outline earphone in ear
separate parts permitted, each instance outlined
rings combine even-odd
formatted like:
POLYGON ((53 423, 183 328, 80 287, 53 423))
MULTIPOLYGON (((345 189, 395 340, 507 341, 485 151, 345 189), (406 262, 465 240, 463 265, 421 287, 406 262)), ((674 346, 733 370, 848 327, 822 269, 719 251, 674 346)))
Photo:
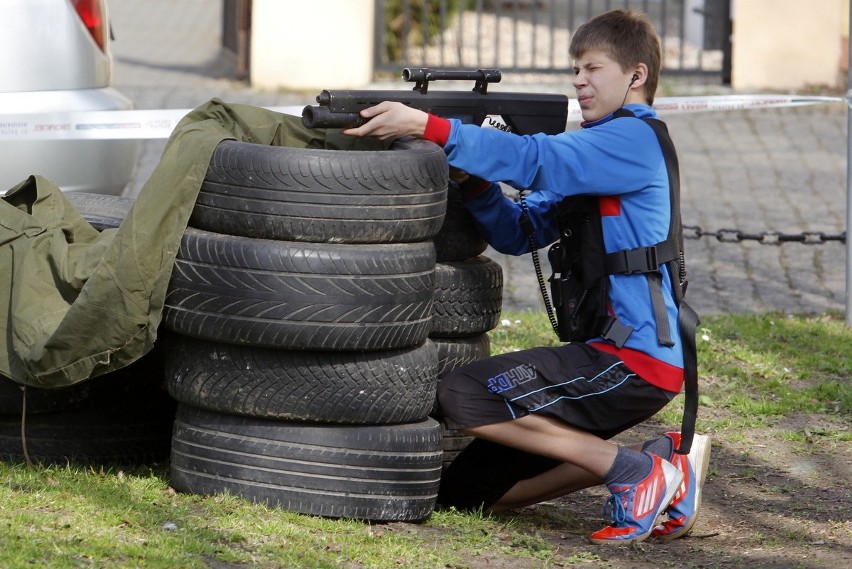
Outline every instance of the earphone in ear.
POLYGON ((630 81, 625 93, 624 99, 621 106, 624 106, 625 103, 631 90, 633 83, 637 81, 639 79, 639 75, 636 73, 634 73, 630 81))

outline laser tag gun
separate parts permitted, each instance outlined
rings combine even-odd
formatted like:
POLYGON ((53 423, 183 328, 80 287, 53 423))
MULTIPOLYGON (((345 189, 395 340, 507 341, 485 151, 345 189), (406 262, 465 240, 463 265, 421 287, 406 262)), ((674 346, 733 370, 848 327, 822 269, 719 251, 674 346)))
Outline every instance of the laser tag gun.
POLYGON ((562 94, 516 93, 487 92, 488 83, 498 83, 502 79, 501 70, 491 69, 467 70, 440 70, 424 68, 404 68, 402 75, 403 81, 416 83, 411 91, 389 90, 323 90, 316 98, 318 106, 305 106, 302 115, 303 126, 310 128, 349 128, 363 125, 367 121, 358 112, 384 101, 395 101, 446 118, 455 118, 465 123, 492 127, 519 134, 557 134, 565 131, 568 111, 568 97, 562 94), (429 91, 429 82, 438 80, 465 80, 476 81, 472 91, 429 91))

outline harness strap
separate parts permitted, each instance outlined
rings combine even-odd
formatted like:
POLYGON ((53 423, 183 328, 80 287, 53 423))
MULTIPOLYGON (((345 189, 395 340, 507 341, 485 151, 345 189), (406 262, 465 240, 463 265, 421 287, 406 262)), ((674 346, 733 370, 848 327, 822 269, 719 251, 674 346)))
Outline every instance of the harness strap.
POLYGON ((684 302, 679 306, 678 317, 678 324, 681 331, 681 339, 683 343, 684 363, 684 389, 685 393, 684 410, 681 429, 681 443, 680 448, 676 449, 676 453, 685 455, 689 453, 694 435, 698 409, 698 368, 695 331, 699 323, 699 318, 696 312, 684 302))
POLYGON ((662 289, 662 273, 658 271, 645 274, 648 282, 651 304, 654 316, 656 322, 658 342, 662 345, 669 347, 674 345, 671 335, 671 331, 669 321, 662 289))
POLYGON ((624 274, 658 272, 661 264, 677 259, 679 255, 677 244, 672 240, 667 240, 648 247, 641 247, 620 250, 606 255, 605 266, 607 274, 624 274))
POLYGON ((657 339, 660 344, 666 346, 674 346, 672 338, 662 288, 662 276, 660 272, 660 265, 679 258, 680 252, 676 242, 672 238, 649 247, 641 247, 620 250, 606 255, 605 262, 605 267, 607 274, 629 274, 640 273, 645 274, 648 283, 651 303, 657 327, 657 339))
POLYGON ((645 274, 649 288, 651 304, 657 326, 657 339, 660 344, 666 346, 674 346, 672 338, 662 288, 662 276, 660 272, 660 265, 679 258, 680 252, 675 241, 670 239, 649 247, 641 247, 620 250, 606 255, 605 262, 605 267, 608 274, 629 274, 640 273, 645 274))

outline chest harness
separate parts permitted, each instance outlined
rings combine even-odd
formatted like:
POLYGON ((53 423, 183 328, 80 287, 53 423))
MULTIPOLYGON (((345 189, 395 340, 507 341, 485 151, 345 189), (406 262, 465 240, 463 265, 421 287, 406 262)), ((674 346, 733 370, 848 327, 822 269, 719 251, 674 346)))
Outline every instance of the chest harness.
MULTIPOLYGON (((693 439, 698 403, 698 387, 695 331, 699 321, 697 314, 683 301, 687 286, 680 208, 679 168, 676 153, 665 123, 656 119, 643 118, 654 131, 661 147, 668 173, 671 206, 669 232, 665 240, 654 245, 606 253, 601 222, 599 197, 586 195, 570 196, 558 204, 557 215, 560 237, 547 251, 552 273, 549 279, 550 297, 542 274, 526 200, 521 196, 521 225, 529 240, 539 285, 551 324, 562 342, 580 342, 601 338, 621 348, 634 329, 618 320, 608 307, 609 275, 620 274, 644 276, 647 281, 657 332, 657 341, 662 346, 674 346, 662 287, 665 266, 678 311, 677 323, 683 345, 685 397, 679 453, 688 454, 693 439)), ((622 108, 614 113, 614 119, 635 116, 631 111, 622 108)))

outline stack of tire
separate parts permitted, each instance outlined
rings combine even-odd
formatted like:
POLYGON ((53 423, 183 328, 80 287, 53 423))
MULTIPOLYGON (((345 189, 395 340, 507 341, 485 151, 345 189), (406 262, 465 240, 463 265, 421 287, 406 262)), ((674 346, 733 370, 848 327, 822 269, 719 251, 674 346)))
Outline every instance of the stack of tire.
MULTIPOLYGON (((502 277, 500 266, 480 254, 486 249, 456 191, 447 194, 446 163, 439 148, 421 141, 402 141, 384 152, 349 152, 263 147, 226 140, 216 150, 176 259, 158 344, 165 356, 165 378, 169 393, 179 402, 171 440, 171 484, 180 491, 201 494, 230 493, 301 513, 371 520, 419 520, 428 517, 434 506, 441 469, 471 440, 441 426, 434 395, 439 378, 458 367, 489 355, 488 332, 499 320, 502 277)), ((68 194, 74 206, 97 228, 117 227, 132 205, 131 199, 78 193, 68 194)))
MULTIPOLYGON (((488 245, 477 232, 473 218, 464 206, 460 191, 452 188, 448 195, 445 222, 434 240, 436 251, 435 294, 430 338, 438 348, 439 360, 438 379, 462 366, 490 355, 490 341, 487 333, 499 323, 502 307, 503 276, 501 265, 483 254, 488 245)), ((443 467, 448 466, 473 438, 447 428, 436 404, 431 414, 442 426, 443 467)))
POLYGON ((436 262, 434 241, 446 215, 447 165, 442 149, 428 142, 405 139, 382 151, 349 151, 284 148, 224 140, 215 151, 179 251, 168 290, 162 327, 170 331, 165 358, 168 390, 179 403, 172 439, 171 482, 175 490, 203 495, 228 493, 300 513, 378 521, 426 519, 434 508, 442 465, 441 426, 430 417, 438 379, 438 350, 429 336, 432 331, 436 262))

